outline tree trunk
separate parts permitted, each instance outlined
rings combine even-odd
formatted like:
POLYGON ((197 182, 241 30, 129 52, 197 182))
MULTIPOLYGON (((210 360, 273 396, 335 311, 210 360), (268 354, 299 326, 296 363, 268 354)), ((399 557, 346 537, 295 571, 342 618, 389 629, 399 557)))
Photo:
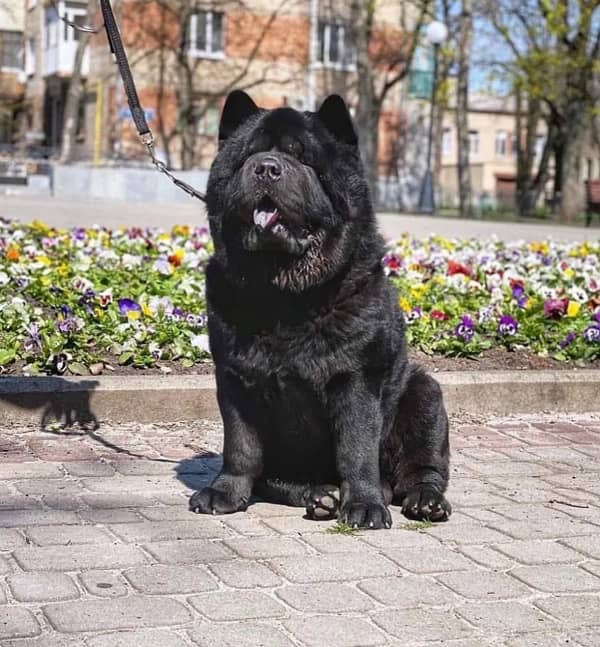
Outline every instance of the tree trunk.
MULTIPOLYGON (((79 32, 79 38, 74 59, 72 75, 69 84, 64 114, 64 122, 62 136, 60 162, 65 163, 72 161, 79 117, 80 104, 83 89, 82 76, 82 65, 84 56, 91 37, 90 32, 79 32)), ((88 0, 86 21, 88 25, 92 25, 96 13, 97 5, 97 0, 88 0)))
POLYGON ((561 177, 559 218, 561 222, 571 223, 575 221, 577 214, 582 210, 583 204, 583 192, 584 186, 580 178, 581 137, 577 137, 579 133, 572 133, 572 137, 565 138, 560 161, 561 166, 560 179, 561 177))
POLYGON ((362 158, 371 193, 372 203, 377 206, 378 196, 378 150, 379 138, 378 125, 381 106, 377 100, 373 75, 373 69, 369 55, 369 44, 373 21, 374 3, 367 3, 353 0, 351 7, 352 22, 356 30, 355 38, 357 54, 357 91, 358 99, 356 108, 355 119, 360 141, 362 158))
POLYGON ((460 216, 469 218, 472 214, 472 197, 469 158, 468 107, 469 95, 469 62, 472 34, 472 0, 463 0, 459 26, 458 64, 456 120, 458 141, 458 163, 457 167, 458 175, 459 201, 460 216))

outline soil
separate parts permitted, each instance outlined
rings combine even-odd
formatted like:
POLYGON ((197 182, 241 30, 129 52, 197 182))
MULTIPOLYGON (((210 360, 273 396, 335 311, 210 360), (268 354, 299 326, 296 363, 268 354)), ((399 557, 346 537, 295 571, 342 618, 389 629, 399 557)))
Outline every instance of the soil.
MULTIPOLYGON (((559 361, 548 357, 543 357, 529 353, 525 351, 511 352, 499 348, 486 351, 476 358, 459 358, 437 355, 431 356, 419 351, 413 350, 409 351, 410 360, 417 362, 431 372, 460 371, 528 370, 545 370, 600 369, 600 361, 586 362, 559 361)), ((138 369, 131 366, 120 366, 115 358, 111 365, 115 370, 105 369, 102 374, 109 375, 139 375, 143 374, 156 375, 164 374, 185 375, 205 375, 214 373, 214 365, 209 361, 187 368, 176 362, 164 361, 154 368, 138 369)), ((22 375, 22 366, 12 364, 6 376, 22 375)))

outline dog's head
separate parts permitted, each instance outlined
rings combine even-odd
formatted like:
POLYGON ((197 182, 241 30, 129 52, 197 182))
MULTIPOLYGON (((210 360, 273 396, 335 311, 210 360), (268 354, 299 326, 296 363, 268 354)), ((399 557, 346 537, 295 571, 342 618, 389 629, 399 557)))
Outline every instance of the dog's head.
POLYGON ((271 110, 260 109, 245 92, 235 91, 229 95, 223 110, 219 131, 219 151, 212 166, 207 191, 208 213, 217 255, 234 277, 238 275, 241 280, 266 281, 283 290, 301 291, 327 281, 348 263, 360 236, 374 221, 368 190, 361 164, 356 133, 345 102, 337 94, 328 97, 317 112, 299 112, 288 107, 271 110))

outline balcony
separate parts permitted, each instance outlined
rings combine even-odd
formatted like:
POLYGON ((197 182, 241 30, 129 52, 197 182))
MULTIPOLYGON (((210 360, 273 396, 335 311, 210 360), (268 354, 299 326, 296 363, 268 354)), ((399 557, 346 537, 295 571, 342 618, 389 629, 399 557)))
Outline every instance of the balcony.
MULTIPOLYGON (((60 20, 59 16, 66 16, 68 20, 83 25, 86 21, 86 3, 65 2, 62 0, 57 2, 58 12, 52 4, 46 8, 44 16, 43 55, 43 76, 70 76, 72 73, 78 41, 81 34, 60 20)), ((82 75, 87 76, 89 69, 89 48, 85 53, 82 64, 82 75)))

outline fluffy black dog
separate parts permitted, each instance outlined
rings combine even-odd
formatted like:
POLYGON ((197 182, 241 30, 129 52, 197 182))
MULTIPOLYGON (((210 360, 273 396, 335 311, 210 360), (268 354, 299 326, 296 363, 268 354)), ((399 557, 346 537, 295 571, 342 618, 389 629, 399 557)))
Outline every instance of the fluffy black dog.
POLYGON ((269 111, 258 108, 245 92, 235 91, 226 100, 220 125, 220 148, 210 173, 207 192, 208 215, 216 249, 206 273, 210 345, 216 367, 217 395, 224 426, 224 465, 214 483, 191 496, 190 509, 198 513, 222 514, 247 509, 252 493, 270 502, 306 507, 309 518, 335 516, 354 527, 390 528, 389 502, 398 503, 409 518, 445 521, 452 510, 444 496, 449 474, 448 422, 438 383, 407 360, 403 318, 397 306, 395 291, 383 273, 381 259, 384 253, 360 159, 357 138, 348 110, 340 96, 329 96, 316 114, 284 108, 269 111))

